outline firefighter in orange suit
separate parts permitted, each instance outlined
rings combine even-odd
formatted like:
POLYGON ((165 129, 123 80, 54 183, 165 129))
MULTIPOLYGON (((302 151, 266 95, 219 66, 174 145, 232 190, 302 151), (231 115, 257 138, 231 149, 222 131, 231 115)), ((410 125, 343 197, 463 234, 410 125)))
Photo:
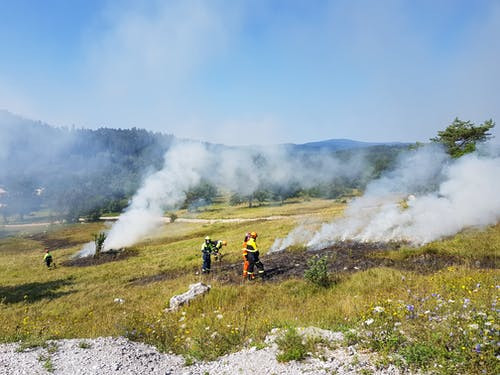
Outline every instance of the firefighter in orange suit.
POLYGON ((246 279, 248 275, 248 269, 249 263, 248 259, 247 242, 248 241, 250 237, 250 233, 246 233, 243 244, 242 245, 243 261, 244 259, 243 268, 243 279, 246 279))

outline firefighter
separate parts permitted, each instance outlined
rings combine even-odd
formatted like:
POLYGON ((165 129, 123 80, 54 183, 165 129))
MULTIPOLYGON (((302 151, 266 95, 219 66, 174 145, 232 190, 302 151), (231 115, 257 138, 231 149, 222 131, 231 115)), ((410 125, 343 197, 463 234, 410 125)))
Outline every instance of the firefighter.
POLYGON ((45 263, 48 269, 50 269, 51 265, 54 264, 54 268, 55 267, 55 263, 53 263, 53 257, 52 256, 49 250, 50 249, 45 249, 45 254, 43 260, 45 263))
POLYGON ((209 236, 206 236, 201 248, 203 264, 202 267, 202 273, 210 274, 211 260, 211 254, 214 250, 214 244, 211 240, 209 236))
POLYGON ((259 277, 264 277, 264 267, 262 263, 259 259, 259 253, 258 248, 256 243, 257 233, 255 232, 251 232, 250 237, 246 244, 247 253, 249 265, 248 266, 248 276, 251 280, 255 279, 254 268, 256 266, 258 270, 259 277))
POLYGON ((247 242, 248 241, 250 237, 250 233, 246 233, 245 238, 244 236, 244 241, 242 245, 243 261, 244 259, 243 268, 243 279, 246 279, 248 274, 248 269, 249 263, 248 259, 247 242))
POLYGON ((223 240, 218 240, 214 243, 213 249, 214 259, 217 261, 222 259, 222 255, 220 252, 222 246, 226 246, 227 245, 227 241, 223 240))

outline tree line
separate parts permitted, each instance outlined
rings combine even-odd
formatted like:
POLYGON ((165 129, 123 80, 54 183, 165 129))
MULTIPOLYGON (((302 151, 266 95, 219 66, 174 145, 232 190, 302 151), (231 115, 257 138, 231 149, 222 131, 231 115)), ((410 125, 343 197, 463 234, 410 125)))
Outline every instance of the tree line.
MULTIPOLYGON (((120 213, 126 206, 146 175, 161 168, 163 164, 163 156, 174 140, 173 136, 136 128, 128 129, 101 128, 96 130, 68 128, 54 128, 44 124, 27 121, 11 130, 9 152, 0 159, 0 212, 5 223, 14 216, 22 218, 36 211, 45 210, 56 220, 77 221, 82 217, 88 220, 96 220, 104 213, 120 213)), ((408 145, 380 145, 357 149, 329 151, 330 156, 346 163, 362 154, 365 161, 363 171, 352 176, 333 176, 329 179, 306 188, 300 181, 291 179, 287 184, 262 183, 251 194, 243 195, 237 192, 229 192, 229 203, 233 205, 246 204, 250 207, 268 202, 282 203, 289 198, 339 198, 351 196, 365 188, 368 183, 394 167, 400 153, 412 147, 408 145)), ((452 124, 430 140, 442 144, 453 158, 475 150, 476 143, 488 140, 491 136, 489 132, 495 125, 491 119, 476 127, 472 122, 455 119, 452 124)), ((186 199, 182 207, 192 210, 211 203, 221 194, 218 187, 207 181, 201 181, 198 185, 186 191, 186 199)), ((307 161, 313 151, 308 151, 300 155, 307 161)), ((262 164, 266 162, 264 155, 255 155, 262 164)))

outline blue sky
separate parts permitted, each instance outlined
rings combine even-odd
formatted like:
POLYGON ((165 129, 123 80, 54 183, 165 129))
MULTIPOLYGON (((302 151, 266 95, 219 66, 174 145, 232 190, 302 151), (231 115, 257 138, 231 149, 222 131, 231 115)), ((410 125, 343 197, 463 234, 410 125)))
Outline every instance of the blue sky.
POLYGON ((500 122, 500 0, 373 1, 190 1, 0 0, 0 108, 31 118, 59 126, 98 127, 142 127, 183 137, 230 144, 268 144, 290 142, 298 143, 331 138, 347 138, 369 141, 425 141, 450 123, 456 116, 479 123, 490 118, 500 122))

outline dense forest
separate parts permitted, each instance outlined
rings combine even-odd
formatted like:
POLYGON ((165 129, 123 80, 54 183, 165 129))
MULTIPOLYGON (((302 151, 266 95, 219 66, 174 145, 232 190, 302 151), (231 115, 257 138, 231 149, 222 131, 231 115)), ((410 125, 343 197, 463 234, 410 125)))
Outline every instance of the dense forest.
MULTIPOLYGON (((96 219, 104 213, 121 212, 146 176, 162 167, 164 155, 175 140, 174 136, 136 128, 128 129, 112 129, 103 127, 96 130, 72 128, 56 128, 43 123, 25 119, 0 110, 0 212, 5 223, 13 218, 22 219, 36 211, 45 210, 55 219, 75 221, 83 217, 90 220, 96 219)), ((368 144, 346 140, 341 140, 298 145, 285 145, 288 151, 306 161, 319 153, 327 153, 344 163, 361 156, 367 162, 363 172, 353 177, 335 176, 307 189, 298 181, 282 185, 274 183, 262 184, 248 196, 236 192, 227 192, 231 204, 247 203, 251 205, 272 201, 281 202, 288 198, 300 196, 335 198, 346 196, 364 188, 367 182, 393 167, 399 153, 409 146, 404 144, 368 144)), ((184 207, 194 209, 210 202, 220 194, 219 187, 203 180, 199 185, 187 191, 184 207)), ((209 145, 214 148, 227 147, 222 145, 209 145)))

